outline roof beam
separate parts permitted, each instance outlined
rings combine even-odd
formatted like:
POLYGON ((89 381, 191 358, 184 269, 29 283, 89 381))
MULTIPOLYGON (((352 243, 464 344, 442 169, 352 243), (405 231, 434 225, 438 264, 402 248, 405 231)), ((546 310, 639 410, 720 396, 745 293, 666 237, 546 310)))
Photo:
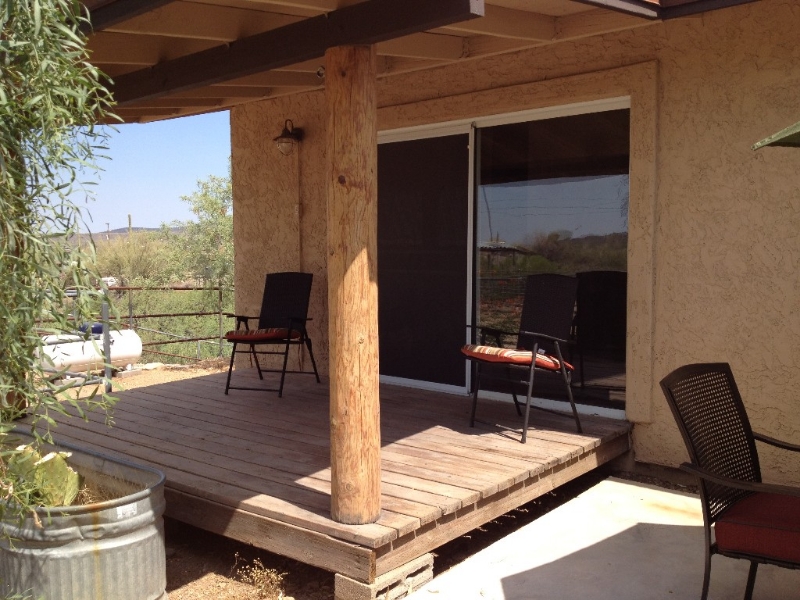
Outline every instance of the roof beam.
POLYGON ((146 98, 160 97, 176 91, 190 89, 322 57, 328 48, 345 45, 373 44, 481 16, 484 11, 483 0, 370 0, 361 3, 203 51, 169 61, 119 77, 113 88, 115 98, 120 106, 146 98))

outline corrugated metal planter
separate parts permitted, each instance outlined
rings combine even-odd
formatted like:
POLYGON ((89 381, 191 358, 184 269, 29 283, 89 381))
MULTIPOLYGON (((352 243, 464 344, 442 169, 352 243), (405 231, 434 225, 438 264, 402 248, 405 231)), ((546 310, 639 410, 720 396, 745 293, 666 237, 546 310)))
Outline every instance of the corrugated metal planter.
MULTIPOLYGON (((52 508, 49 515, 43 508, 38 513, 44 527, 37 527, 30 517, 23 523, 0 523, 0 596, 4 593, 25 592, 36 598, 51 600, 166 600, 166 569, 163 521, 165 503, 163 491, 164 475, 155 469, 118 460, 66 444, 59 444, 58 449, 73 453, 67 462, 83 476, 86 483, 97 482, 121 495, 116 499, 88 505, 52 508)), ((25 434, 17 433, 25 442, 31 438, 25 434)))

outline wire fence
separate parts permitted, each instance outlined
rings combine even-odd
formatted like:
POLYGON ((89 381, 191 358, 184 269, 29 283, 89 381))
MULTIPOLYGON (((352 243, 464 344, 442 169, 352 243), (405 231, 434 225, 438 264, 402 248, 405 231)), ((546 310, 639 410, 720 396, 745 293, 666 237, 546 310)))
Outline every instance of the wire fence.
POLYGON ((173 286, 154 287, 134 286, 114 286, 107 289, 114 302, 117 327, 135 330, 142 340, 143 361, 153 358, 167 358, 172 362, 195 362, 229 356, 229 350, 224 342, 224 334, 229 329, 226 317, 233 309, 233 288, 217 286, 201 287, 173 286))

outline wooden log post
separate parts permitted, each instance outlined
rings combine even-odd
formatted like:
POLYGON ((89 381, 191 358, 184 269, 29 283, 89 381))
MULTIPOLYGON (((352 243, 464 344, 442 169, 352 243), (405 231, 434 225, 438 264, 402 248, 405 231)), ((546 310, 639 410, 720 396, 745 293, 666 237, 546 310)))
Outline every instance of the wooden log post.
POLYGON ((341 46, 326 50, 326 99, 328 114, 327 144, 328 174, 328 289, 329 311, 331 460, 331 512, 333 520, 349 524, 363 524, 376 521, 380 514, 380 406, 379 401, 377 275, 377 180, 376 57, 374 46, 341 46))

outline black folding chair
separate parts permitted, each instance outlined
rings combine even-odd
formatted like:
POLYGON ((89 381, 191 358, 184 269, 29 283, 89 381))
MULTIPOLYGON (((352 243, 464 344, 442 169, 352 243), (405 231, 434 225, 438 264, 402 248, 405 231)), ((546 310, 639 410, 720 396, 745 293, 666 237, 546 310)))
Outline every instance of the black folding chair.
MULTIPOLYGON (((530 409, 535 408, 558 414, 562 413, 531 405, 535 372, 544 372, 559 375, 565 386, 577 431, 583 432, 571 388, 571 373, 575 368, 564 360, 562 351, 572 343, 571 334, 576 302, 577 280, 573 277, 551 274, 528 275, 519 330, 514 333, 487 327, 480 327, 480 344, 465 345, 461 351, 470 360, 476 364, 470 427, 474 427, 481 378, 487 365, 503 365, 501 378, 514 384, 525 383, 527 387, 521 442, 526 443, 530 409), (505 348, 503 342, 504 336, 517 336, 515 348, 505 348), (487 345, 487 338, 493 338, 496 345, 487 345)), ((518 415, 523 416, 515 389, 512 394, 518 415)), ((500 378, 496 368, 486 378, 500 378)))
POLYGON ((225 391, 226 396, 230 389, 269 391, 276 391, 281 398, 286 373, 314 374, 318 382, 320 381, 312 349, 312 344, 306 329, 306 323, 310 320, 307 316, 313 275, 308 273, 293 272, 269 273, 266 279, 260 315, 257 317, 234 315, 237 322, 236 329, 226 333, 225 339, 233 344, 225 391), (252 356, 261 381, 265 372, 281 372, 279 388, 271 389, 230 385, 236 353, 247 353, 252 356), (306 347, 314 371, 287 370, 289 351, 294 346, 306 347), (283 355, 283 364, 281 369, 263 369, 258 359, 258 354, 267 355, 283 355), (249 321, 257 319, 258 329, 249 329, 249 321), (246 345, 247 349, 238 349, 238 345, 246 345), (275 347, 271 350, 264 350, 263 347, 275 347))
POLYGON ((753 432, 742 400, 729 365, 725 363, 686 365, 675 370, 661 381, 661 386, 683 437, 691 462, 682 464, 681 468, 699 478, 705 530, 705 569, 701 599, 706 600, 708 595, 712 554, 751 561, 745 593, 745 600, 752 598, 758 564, 765 563, 793 569, 800 568, 800 488, 762 483, 756 440, 789 451, 800 451, 800 445, 790 444, 753 432))

